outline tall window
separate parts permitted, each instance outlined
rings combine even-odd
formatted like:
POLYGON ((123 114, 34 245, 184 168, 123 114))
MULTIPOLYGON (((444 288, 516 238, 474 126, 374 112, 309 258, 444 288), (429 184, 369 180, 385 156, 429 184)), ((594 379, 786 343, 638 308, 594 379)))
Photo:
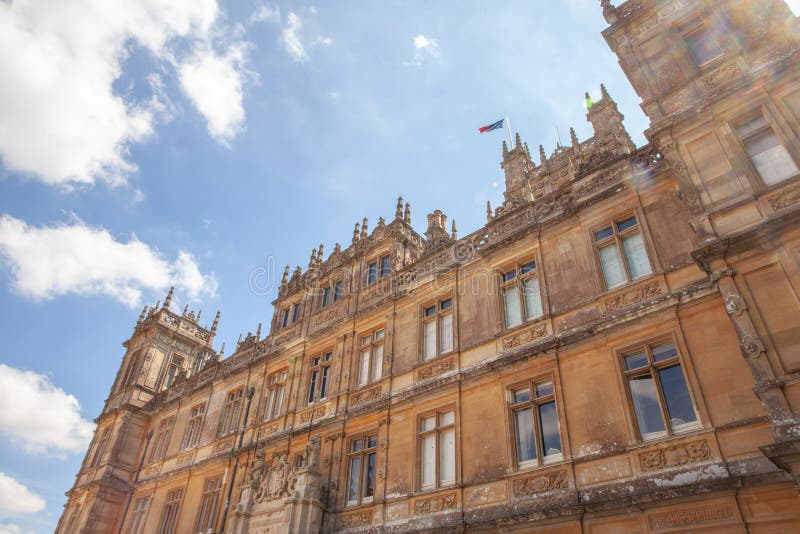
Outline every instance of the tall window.
POLYGON ((235 432, 238 428, 242 408, 244 393, 244 389, 240 388, 227 394, 226 400, 220 421, 218 432, 218 436, 224 436, 235 432))
POLYGON ((330 366, 332 358, 332 352, 327 352, 312 359, 309 380, 309 384, 307 400, 309 404, 327 398, 329 385, 330 366))
POLYGON ((285 307, 282 311, 281 319, 280 324, 281 328, 283 328, 287 327, 290 323, 290 309, 289 307, 285 307))
POLYGON ((221 504, 222 484, 222 477, 215 477, 205 481, 201 504, 198 516, 196 532, 206 534, 213 534, 218 513, 221 504))
POLYGON ((777 136, 771 125, 762 112, 735 127, 736 132, 751 160, 765 184, 769 186, 793 177, 800 173, 797 165, 777 136))
POLYGON ((294 304, 283 308, 281 311, 279 326, 281 328, 285 328, 293 324, 298 321, 300 314, 300 306, 299 302, 294 304))
POLYGON ((340 300, 343 295, 343 288, 342 281, 338 280, 333 283, 333 301, 336 302, 340 300))
POLYGON ((506 327, 512 327, 542 315, 542 307, 539 280, 535 261, 530 261, 507 271, 502 274, 502 290, 505 314, 506 327))
POLYGON ((288 370, 283 370, 269 375, 267 383, 267 399, 264 420, 268 420, 277 417, 281 413, 284 400, 285 390, 285 384, 288 374, 288 370))
POLYGON ((292 322, 292 324, 298 321, 300 314, 300 303, 296 303, 292 305, 291 324, 292 322))
POLYGON ((331 286, 325 286, 322 291, 322 296, 321 307, 325 307, 329 305, 332 301, 332 295, 333 295, 331 286))
POLYGON ((562 451, 553 382, 548 381, 529 381, 510 390, 511 408, 515 437, 515 446, 517 462, 520 466, 533 465, 538 465, 562 459, 562 451))
POLYGON ((443 354, 453 351, 453 326, 452 299, 448 298, 431 305, 427 306, 423 309, 423 358, 427 360, 443 354))
POLYGON ((688 29, 684 31, 683 37, 689 52, 696 66, 701 67, 719 57, 723 54, 723 50, 715 36, 709 30, 707 26, 697 19, 688 29))
POLYGON ((658 344, 647 345, 637 350, 623 355, 623 367, 639 433, 643 440, 692 429, 698 427, 697 415, 686 382, 675 345, 671 341, 658 344))
POLYGON ((195 447, 198 445, 201 433, 206 407, 204 403, 193 407, 191 410, 182 442, 181 447, 182 450, 195 447))
POLYGON ((164 458, 166 454, 168 445, 170 440, 176 417, 172 416, 164 419, 160 422, 152 443, 149 456, 149 462, 152 462, 160 460, 164 458))
POLYGON ((129 534, 141 534, 143 533, 151 498, 151 496, 149 496, 138 498, 134 504, 131 513, 131 521, 129 531, 128 529, 129 534))
POLYGON ((359 342, 358 386, 362 386, 370 382, 379 380, 382 376, 384 348, 384 329, 381 328, 372 332, 367 335, 360 337, 359 342))
POLYGON ((182 371, 184 362, 184 358, 178 355, 173 355, 170 360, 170 361, 164 381, 163 386, 163 390, 171 387, 181 371, 182 371))
POLYGON ((437 487, 455 483, 455 422, 453 409, 425 415, 419 419, 418 439, 420 454, 420 484, 423 489, 437 487))
POLYGON ((101 431, 99 440, 98 440, 90 465, 90 467, 94 468, 99 466, 108 444, 112 429, 110 424, 101 431))
POLYGON ((206 351, 200 351, 197 355, 193 364, 191 372, 192 376, 197 375, 202 369, 206 361, 208 355, 206 351))
POLYGON ((374 484, 376 460, 377 435, 370 435, 351 439, 348 455, 348 471, 347 504, 352 505, 371 501, 374 494, 374 484))
POLYGON ((636 216, 631 215, 594 232, 595 243, 599 256, 607 288, 613 288, 626 282, 651 273, 652 269, 642 237, 636 216))
POLYGON ((385 255, 368 264, 367 275, 367 285, 371 284, 375 282, 379 279, 389 275, 391 270, 390 265, 390 256, 385 255))
POLYGON ((178 520, 183 494, 183 488, 179 488, 168 491, 164 509, 164 510, 159 530, 159 534, 173 534, 175 531, 178 524, 178 520))

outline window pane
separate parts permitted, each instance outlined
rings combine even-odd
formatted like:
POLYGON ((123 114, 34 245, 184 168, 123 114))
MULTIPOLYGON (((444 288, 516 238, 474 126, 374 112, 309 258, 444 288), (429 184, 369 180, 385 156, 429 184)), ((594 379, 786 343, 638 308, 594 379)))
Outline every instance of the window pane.
POLYGON ((542 315, 542 307, 540 295, 539 281, 537 277, 527 279, 523 283, 523 291, 524 295, 526 319, 530 319, 538 317, 542 315))
POLYGON ((658 371, 670 421, 670 426, 674 430, 681 425, 696 421, 696 415, 693 406, 680 365, 674 365, 658 371))
POLYGON ((697 66, 700 66, 718 57, 722 54, 722 50, 714 37, 710 35, 706 29, 702 28, 685 36, 686 43, 691 55, 697 66))
POLYGON ((515 278, 517 273, 516 269, 503 273, 502 278, 503 282, 507 282, 514 279, 515 278))
POLYGON ((361 439, 358 439, 351 442, 351 452, 357 452, 363 449, 363 443, 361 439))
POLYGON ((384 338, 384 330, 382 329, 374 332, 374 338, 375 340, 379 340, 384 338))
POLYGON ((536 458, 536 453, 535 438, 533 428, 533 417, 531 407, 521 410, 514 411, 516 441, 516 445, 518 462, 524 462, 536 458))
POLYGON ((275 417, 281 413, 284 393, 284 384, 279 384, 275 389, 275 396, 276 402, 275 400, 274 408, 272 413, 272 417, 275 417))
POLYGON ((611 288, 625 282, 626 278, 619 253, 616 244, 612 244, 599 248, 601 264, 607 288, 611 288))
POLYGON ((552 401, 539 405, 539 417, 543 456, 547 456, 555 454, 561 453, 561 447, 557 415, 555 403, 556 402, 552 401))
POLYGON ((372 375, 371 379, 376 380, 380 379, 382 375, 383 351, 383 345, 379 345, 374 348, 373 352, 372 371, 372 375))
POLYGON ((429 321, 424 324, 424 349, 423 354, 425 359, 426 359, 436 356, 436 321, 429 321))
POLYGON ((632 216, 616 223, 618 232, 622 232, 628 229, 636 226, 637 222, 636 217, 632 216))
POLYGON ((741 137, 743 137, 769 124, 763 114, 759 114, 759 115, 739 125, 736 129, 736 133, 741 137))
POLYGON ((613 229, 610 225, 609 227, 603 229, 595 232, 595 239, 596 241, 600 241, 613 235, 613 229))
POLYGON ((784 147, 780 144, 773 131, 765 131, 747 140, 745 145, 755 166, 765 183, 769 185, 777 183, 794 176, 800 171, 784 147))
POLYGON ((452 305, 452 299, 447 299, 440 302, 440 310, 442 310, 449 309, 452 305))
POLYGON ((421 424, 421 430, 426 431, 434 429, 436 424, 435 416, 430 416, 422 419, 421 424))
POLYGON ((328 379, 329 375, 330 367, 322 367, 322 375, 320 387, 320 392, 319 396, 322 400, 327 397, 328 385, 328 379))
POLYGON ((436 435, 434 434, 422 437, 421 444, 421 482, 422 486, 426 486, 435 485, 436 439, 436 435))
POLYGON ((440 474, 440 481, 443 483, 455 481, 455 429, 451 429, 441 432, 440 437, 440 456, 439 460, 440 474))
POLYGON ((453 317, 452 312, 448 314, 440 317, 440 353, 447 353, 453 349, 453 317))
POLYGON ((544 382, 546 383, 536 384, 536 397, 541 398, 550 395, 552 395, 554 391, 552 382, 544 382))
POLYGON ((425 308, 424 312, 424 316, 427 317, 434 315, 436 312, 436 307, 434 306, 430 306, 425 308))
POLYGON ((350 461, 347 494, 347 502, 356 502, 358 499, 358 485, 359 481, 361 456, 350 457, 350 461))
POLYGON ((454 424, 454 412, 450 411, 450 412, 441 413, 440 416, 440 426, 446 426, 454 424))
POLYGON ((532 261, 522 265, 520 269, 521 270, 521 274, 525 274, 534 271, 536 268, 536 261, 532 261))
POLYGON ((323 307, 327 306, 330 302, 331 294, 331 290, 329 286, 324 288, 323 292, 323 296, 322 305, 323 307))
POLYGON ((521 324, 522 320, 520 301, 518 290, 516 285, 513 285, 503 290, 506 327, 512 327, 521 324))
POLYGON ((372 497, 374 493, 374 477, 375 469, 376 453, 367 454, 364 470, 363 492, 362 496, 366 498, 368 497, 372 497))
POLYGON ((531 397, 530 390, 526 388, 527 389, 519 390, 513 392, 514 404, 518 404, 518 403, 530 401, 531 397))
POLYGON ((368 278, 367 282, 372 283, 376 281, 377 277, 377 263, 370 263, 368 267, 368 278))
POLYGON ((667 343, 662 345, 656 346, 651 348, 652 352, 653 358, 656 362, 658 362, 673 358, 677 356, 677 352, 673 343, 667 343))
POLYGON ((632 277, 636 278, 643 275, 648 274, 652 271, 642 238, 640 233, 638 233, 622 238, 622 243, 628 267, 632 277))
POLYGON ((648 365, 646 353, 642 352, 630 355, 624 357, 626 370, 631 370, 643 367, 648 365))
POLYGON ((312 371, 310 378, 308 394, 308 402, 310 403, 314 401, 315 397, 316 384, 319 371, 312 371))
POLYGON ((389 256, 385 256, 381 258, 380 275, 381 277, 386 276, 389 274, 390 270, 390 260, 389 256))
POLYGON ((363 385, 367 383, 369 379, 370 349, 362 351, 360 355, 359 371, 358 376, 358 385, 363 385))
POLYGON ((649 374, 629 378, 630 389, 639 428, 641 435, 664 431, 665 429, 660 410, 655 385, 652 376, 649 374))
POLYGON ((368 448, 372 448, 376 447, 377 443, 377 437, 375 436, 369 436, 366 440, 366 447, 368 448))
POLYGON ((342 285, 341 281, 338 281, 334 283, 333 295, 333 301, 337 301, 341 298, 342 294, 342 285))

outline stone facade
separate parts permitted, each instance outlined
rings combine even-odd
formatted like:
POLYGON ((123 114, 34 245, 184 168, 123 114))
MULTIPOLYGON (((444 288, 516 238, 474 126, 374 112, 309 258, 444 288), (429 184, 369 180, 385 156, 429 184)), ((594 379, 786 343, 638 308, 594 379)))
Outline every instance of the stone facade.
POLYGON ((227 359, 212 346, 219 315, 207 330, 193 312, 172 313, 169 303, 144 310, 126 347, 126 353, 58 527, 57 533, 144 532, 499 532, 534 533, 787 532, 800 530, 800 149, 800 25, 781 0, 630 0, 618 6, 602 0, 606 39, 638 94, 650 121, 647 146, 636 148, 622 125, 623 118, 605 87, 598 102, 586 102, 594 137, 559 147, 549 157, 540 146, 538 165, 523 142, 503 147, 505 202, 487 213, 486 226, 461 238, 439 210, 430 215, 424 236, 412 229, 410 207, 399 199, 393 220, 357 224, 350 245, 325 256, 321 246, 313 252, 308 269, 285 270, 269 335, 247 334, 227 359))

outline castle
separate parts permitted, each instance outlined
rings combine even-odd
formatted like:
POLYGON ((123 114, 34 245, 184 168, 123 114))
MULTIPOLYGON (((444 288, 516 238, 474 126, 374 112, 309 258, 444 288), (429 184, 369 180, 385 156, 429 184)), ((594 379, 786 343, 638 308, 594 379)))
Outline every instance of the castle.
POLYGON ((212 346, 220 314, 207 329, 193 311, 171 311, 171 290, 163 305, 145 308, 125 346, 126 352, 57 528, 58 533, 158 533, 475 532, 538 533, 787 532, 800 530, 800 23, 781 0, 629 0, 617 6, 601 0, 605 38, 640 98, 649 122, 646 147, 636 148, 623 126, 623 117, 607 91, 586 110, 595 135, 581 142, 572 131, 570 144, 534 158, 519 137, 501 153, 506 186, 503 205, 487 209, 486 226, 460 238, 440 210, 428 215, 424 236, 412 228, 410 206, 400 199, 390 220, 357 223, 349 246, 314 250, 307 268, 284 271, 268 336, 247 334, 227 358, 212 346))

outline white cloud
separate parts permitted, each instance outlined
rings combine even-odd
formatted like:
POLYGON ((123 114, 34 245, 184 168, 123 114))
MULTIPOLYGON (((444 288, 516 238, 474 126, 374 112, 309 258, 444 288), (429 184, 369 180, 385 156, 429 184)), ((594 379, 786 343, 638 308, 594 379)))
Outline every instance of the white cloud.
POLYGON ((790 9, 796 17, 800 15, 800 0, 786 0, 786 2, 790 9))
POLYGON ((91 295, 107 295, 131 307, 139 305, 144 291, 162 291, 171 285, 177 286, 192 300, 216 294, 217 284, 216 276, 202 274, 193 256, 182 250, 175 261, 169 262, 163 255, 132 235, 127 242, 120 242, 105 229, 92 227, 77 219, 67 223, 49 226, 33 227, 6 214, 0 218, 0 258, 4 258, 10 267, 13 290, 23 296, 38 301, 68 294, 91 295))
POLYGON ((278 6, 269 4, 260 4, 251 15, 249 20, 251 24, 261 22, 280 22, 280 10, 278 6))
POLYGON ((438 58, 440 55, 440 47, 437 39, 429 38, 424 35, 420 34, 412 38, 414 49, 414 54, 412 58, 404 62, 404 65, 420 67, 426 58, 438 58))
POLYGON ((0 525, 0 534, 34 534, 33 531, 28 530, 24 530, 23 528, 18 525, 10 523, 4 523, 0 525))
MULTIPOLYGON (((0 472, 0 513, 4 512, 13 514, 26 513, 35 513, 44 510, 45 506, 45 500, 39 495, 33 492, 18 481, 2 472, 0 472)), ((21 532, 21 530, 12 530, 19 527, 10 524, 9 531, 14 532, 21 532)), ((0 373, 5 366, 0 364, 0 373)), ((0 525, 0 529, 6 528, 6 525, 0 525)))
POLYGON ((122 184, 136 168, 129 155, 130 145, 145 141, 153 135, 157 121, 162 118, 167 104, 159 93, 163 87, 149 79, 154 98, 137 101, 114 93, 113 83, 120 78, 125 60, 136 47, 142 47, 163 65, 171 63, 174 49, 180 40, 210 42, 212 28, 221 15, 216 0, 63 0, 53 2, 29 1, 0 2, 0 50, 0 72, 4 81, 0 84, 0 160, 7 169, 27 174, 50 184, 68 188, 102 181, 114 185, 122 184))
POLYGON ((65 453, 76 453, 84 451, 92 437, 94 424, 82 417, 80 404, 76 398, 57 387, 46 376, 0 364, 0 432, 14 444, 30 454, 43 454, 51 452, 61 455, 65 453))
POLYGON ((319 46, 327 47, 331 46, 334 42, 332 38, 328 36, 324 36, 320 35, 315 38, 315 40, 311 44, 312 47, 319 46))
POLYGON ((179 67, 179 77, 182 88, 199 111, 207 121, 209 134, 218 141, 226 144, 243 129, 245 118, 243 102, 244 68, 246 46, 242 43, 230 47, 224 55, 220 55, 206 46, 196 49, 191 57, 179 67))
POLYGON ((281 39, 287 52, 292 59, 297 62, 304 62, 308 60, 308 55, 304 46, 300 39, 298 33, 302 27, 302 22, 299 16, 293 12, 289 12, 287 19, 287 25, 283 30, 281 34, 281 39))

